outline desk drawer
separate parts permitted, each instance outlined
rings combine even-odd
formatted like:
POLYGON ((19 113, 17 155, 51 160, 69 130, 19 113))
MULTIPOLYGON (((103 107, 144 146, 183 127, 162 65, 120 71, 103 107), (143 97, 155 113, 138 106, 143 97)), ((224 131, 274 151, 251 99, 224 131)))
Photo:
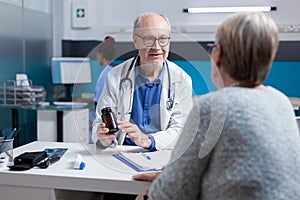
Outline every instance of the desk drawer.
MULTIPOLYGON (((67 111, 63 111, 63 142, 88 142, 89 124, 89 109, 77 109, 75 110, 67 111)), ((57 115, 56 110, 38 110, 37 135, 37 141, 50 141, 57 142, 57 115)))
POLYGON ((63 130, 63 141, 66 142, 87 142, 89 128, 88 109, 81 109, 79 110, 74 110, 70 112, 64 112, 64 119, 63 125, 64 123, 63 130))

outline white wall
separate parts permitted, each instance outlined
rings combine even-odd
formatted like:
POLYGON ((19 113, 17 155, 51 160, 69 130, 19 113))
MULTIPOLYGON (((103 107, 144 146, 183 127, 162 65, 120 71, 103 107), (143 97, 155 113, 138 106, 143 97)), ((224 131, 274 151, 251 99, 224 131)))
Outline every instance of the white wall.
POLYGON ((24 6, 24 8, 28 8, 34 10, 42 12, 50 13, 51 12, 50 1, 50 0, 37 1, 35 0, 0 0, 0 2, 1 2, 13 5, 20 6, 20 7, 24 6))
POLYGON ((60 19, 63 23, 62 38, 70 40, 102 40, 105 35, 110 34, 114 34, 118 41, 131 41, 131 37, 130 33, 123 33, 124 30, 130 30, 133 22, 136 16, 144 12, 157 12, 165 14, 170 20, 172 25, 172 29, 184 33, 184 35, 177 35, 172 37, 172 40, 182 41, 187 40, 199 40, 197 41, 213 40, 214 33, 216 26, 222 22, 229 14, 191 14, 183 13, 183 8, 205 6, 243 6, 266 5, 276 6, 278 10, 268 13, 276 22, 281 29, 280 40, 300 40, 300 11, 299 13, 300 4, 300 0, 254 0, 245 2, 238 0, 231 0, 227 1, 217 0, 204 1, 188 0, 175 0, 166 0, 162 1, 154 0, 150 1, 136 0, 88 0, 89 6, 90 28, 86 29, 73 29, 71 25, 71 4, 74 0, 64 0, 62 4, 63 8, 63 12, 60 19), (295 25, 299 26, 297 33, 283 33, 288 25, 295 25), (122 35, 118 32, 123 32, 122 35))

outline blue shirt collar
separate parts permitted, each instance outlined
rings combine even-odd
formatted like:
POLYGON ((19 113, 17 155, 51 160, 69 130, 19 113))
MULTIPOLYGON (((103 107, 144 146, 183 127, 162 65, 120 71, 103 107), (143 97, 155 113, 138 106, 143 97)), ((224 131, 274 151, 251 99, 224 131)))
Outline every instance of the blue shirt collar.
MULTIPOLYGON (((139 58, 138 58, 136 63, 135 70, 135 79, 136 83, 137 81, 141 82, 145 84, 149 83, 149 80, 141 74, 140 73, 140 69, 138 64, 139 62, 139 58)), ((166 65, 164 61, 163 66, 157 78, 156 78, 154 82, 157 84, 161 84, 162 83, 164 71, 166 67, 164 66, 166 65)))

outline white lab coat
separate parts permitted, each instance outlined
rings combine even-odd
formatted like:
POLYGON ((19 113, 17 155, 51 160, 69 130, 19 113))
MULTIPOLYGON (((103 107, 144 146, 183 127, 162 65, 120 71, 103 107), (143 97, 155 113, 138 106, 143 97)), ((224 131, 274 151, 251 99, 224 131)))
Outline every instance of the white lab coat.
MULTIPOLYGON (((174 102, 173 108, 169 110, 166 107, 166 103, 168 99, 168 93, 169 83, 167 70, 165 70, 163 78, 163 85, 161 93, 160 110, 160 119, 161 131, 154 133, 150 133, 154 138, 157 150, 164 149, 172 149, 176 143, 180 135, 187 117, 193 105, 192 98, 192 82, 190 76, 173 62, 167 61, 170 73, 170 77, 171 85, 170 89, 171 95, 170 95, 174 102)), ((96 118, 93 125, 93 140, 97 142, 97 136, 96 131, 99 124, 101 121, 101 109, 105 107, 111 107, 112 111, 116 114, 118 119, 130 120, 130 113, 133 100, 135 71, 134 66, 127 77, 132 80, 132 90, 129 81, 123 81, 120 89, 120 80, 126 77, 126 74, 134 58, 132 58, 115 67, 108 73, 104 87, 96 108, 96 118)), ((118 134, 118 143, 122 145, 125 135, 120 132, 118 134)))

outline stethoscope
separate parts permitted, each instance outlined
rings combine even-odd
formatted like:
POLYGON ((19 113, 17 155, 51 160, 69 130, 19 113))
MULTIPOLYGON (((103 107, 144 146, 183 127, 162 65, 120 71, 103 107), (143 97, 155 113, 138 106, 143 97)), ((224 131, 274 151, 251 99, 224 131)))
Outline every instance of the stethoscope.
MULTIPOLYGON (((166 107, 169 112, 173 107, 174 103, 174 101, 171 97, 171 82, 170 73, 167 61, 165 61, 168 75, 168 100, 166 102, 166 107)), ((129 75, 133 67, 135 62, 139 56, 136 56, 131 63, 129 68, 128 69, 125 77, 120 80, 119 92, 120 90, 121 92, 122 84, 123 84, 127 81, 128 81, 130 85, 130 88, 132 91, 133 87, 133 83, 131 79, 130 80, 129 75)))

